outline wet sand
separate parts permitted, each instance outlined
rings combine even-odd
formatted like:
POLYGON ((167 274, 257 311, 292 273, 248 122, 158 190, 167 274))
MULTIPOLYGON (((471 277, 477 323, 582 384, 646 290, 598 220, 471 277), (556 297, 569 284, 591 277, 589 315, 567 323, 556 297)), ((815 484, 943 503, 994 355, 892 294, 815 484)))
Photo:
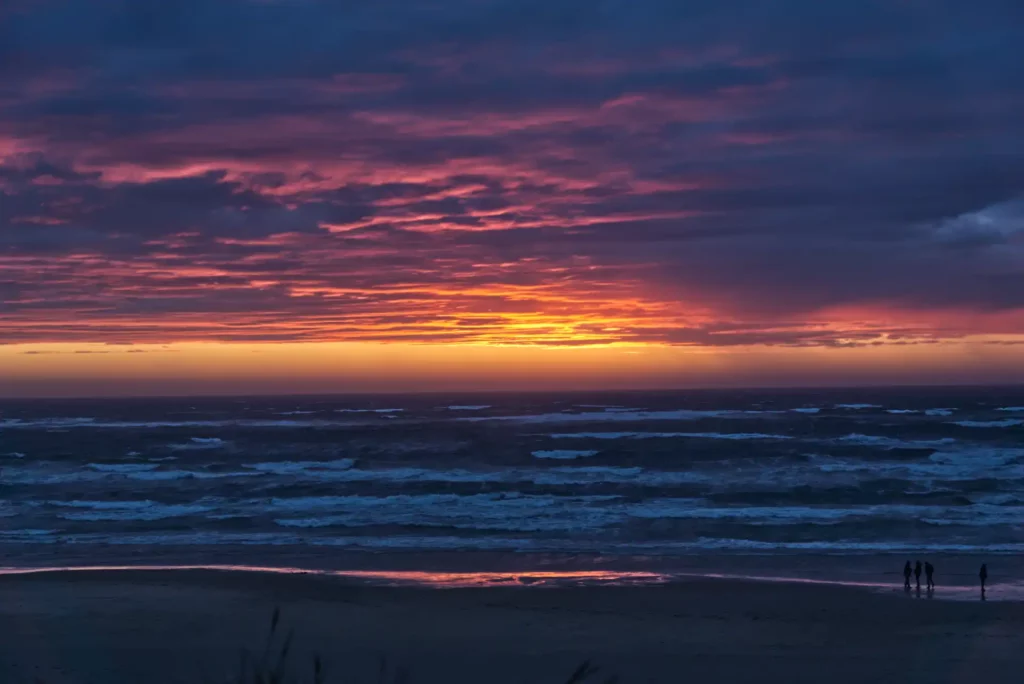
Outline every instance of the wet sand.
POLYGON ((295 631, 294 671, 309 675, 313 653, 322 654, 329 681, 377 681, 380 655, 409 669, 412 682, 427 684, 564 682, 579 663, 588 658, 625 682, 915 682, 1019 682, 1024 671, 1024 604, 1015 602, 945 601, 847 587, 698 579, 663 586, 559 588, 515 587, 456 589, 373 587, 329 577, 197 571, 55 573, 0 577, 0 682, 15 684, 39 679, 52 684, 105 684, 225 681, 237 668, 241 648, 262 649, 274 607, 281 607, 283 625, 295 631))

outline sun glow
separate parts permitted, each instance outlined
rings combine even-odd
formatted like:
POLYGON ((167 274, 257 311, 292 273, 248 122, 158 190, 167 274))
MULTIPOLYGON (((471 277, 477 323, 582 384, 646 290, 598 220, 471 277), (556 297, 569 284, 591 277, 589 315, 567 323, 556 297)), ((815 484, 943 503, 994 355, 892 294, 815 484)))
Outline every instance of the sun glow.
POLYGON ((727 348, 616 343, 596 346, 384 343, 188 343, 155 345, 35 344, 0 346, 0 396, 296 393, 664 388, 715 386, 789 386, 990 382, 1024 382, 1024 344, 1008 344, 1005 339, 972 338, 924 345, 889 344, 838 348, 741 346, 727 348))

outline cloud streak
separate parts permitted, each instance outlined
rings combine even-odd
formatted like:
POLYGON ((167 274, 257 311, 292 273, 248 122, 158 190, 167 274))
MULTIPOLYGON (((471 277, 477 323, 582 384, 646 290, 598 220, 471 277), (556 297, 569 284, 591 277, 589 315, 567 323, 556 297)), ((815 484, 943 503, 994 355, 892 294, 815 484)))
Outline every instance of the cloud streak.
POLYGON ((1017 3, 834 2, 624 3, 502 1, 380 2, 358 8, 316 1, 170 0, 150 7, 118 0, 6 2, 0 17, 0 342, 363 341, 569 345, 608 344, 851 346, 1024 333, 1024 77, 1024 12, 1017 3))

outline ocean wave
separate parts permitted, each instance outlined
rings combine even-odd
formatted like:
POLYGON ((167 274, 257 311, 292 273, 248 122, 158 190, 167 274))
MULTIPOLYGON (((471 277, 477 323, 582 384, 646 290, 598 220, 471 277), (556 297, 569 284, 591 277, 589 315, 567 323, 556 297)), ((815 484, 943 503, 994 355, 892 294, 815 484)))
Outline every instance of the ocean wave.
POLYGON ((168 448, 179 451, 217 449, 224 447, 226 443, 222 438, 213 438, 191 437, 188 443, 180 444, 171 444, 168 448))
POLYGON ((834 409, 853 410, 861 410, 878 409, 883 408, 882 405, 865 403, 845 403, 841 404, 835 404, 834 409))
POLYGON ((0 530, 0 542, 31 543, 53 543, 52 536, 58 533, 58 530, 50 529, 44 529, 24 528, 26 529, 8 530, 0 530))
MULTIPOLYGON (((833 553, 846 554, 851 553, 862 554, 885 553, 973 553, 1018 554, 1024 552, 1024 543, 980 543, 976 544, 895 540, 862 541, 858 540, 829 540, 802 542, 765 541, 729 538, 704 538, 693 544, 684 543, 660 546, 665 550, 720 551, 751 551, 756 552, 783 551, 833 553)), ((643 548, 644 544, 634 544, 633 549, 643 548)))
POLYGON ((214 472, 190 470, 157 470, 146 472, 137 472, 125 474, 130 479, 145 481, 152 481, 197 480, 217 480, 257 476, 259 473, 239 471, 214 472))
POLYGON ((1024 506, 1024 500, 1018 495, 1014 493, 985 493, 981 494, 972 494, 972 499, 974 503, 985 504, 996 506, 1024 506))
POLYGON ((649 411, 637 411, 633 410, 611 411, 606 410, 598 412, 568 413, 554 413, 518 415, 470 417, 459 418, 458 420, 469 422, 498 421, 533 424, 585 422, 608 422, 612 421, 625 422, 652 421, 688 421, 706 418, 742 415, 744 412, 735 411, 681 410, 649 411))
MULTIPOLYGON (((331 462, 277 462, 242 464, 242 471, 156 470, 68 470, 51 463, 28 468, 7 468, 4 472, 5 481, 12 484, 29 485, 65 485, 100 482, 110 478, 151 482, 196 479, 201 480, 285 476, 312 483, 338 482, 343 483, 474 483, 527 484, 553 486, 598 484, 602 483, 651 486, 669 486, 710 481, 716 473, 673 471, 647 471, 638 467, 602 467, 498 468, 478 470, 462 469, 439 469, 408 467, 369 469, 354 468, 350 458, 331 462)), ((157 469, 159 464, 145 464, 157 469)))
POLYGON ((816 407, 810 407, 806 408, 796 408, 790 409, 791 412, 812 415, 820 413, 821 409, 816 407))
POLYGON ((64 508, 84 509, 75 512, 58 514, 59 518, 71 521, 152 521, 198 515, 214 510, 214 506, 202 503, 178 504, 163 504, 147 500, 141 501, 93 501, 75 500, 73 501, 47 501, 48 505, 64 508))
POLYGON ((476 411, 485 410, 493 407, 490 405, 451 405, 444 408, 453 411, 476 411))
POLYGON ((890 414, 898 415, 902 415, 917 414, 921 412, 915 409, 887 409, 886 412, 890 414))
POLYGON ((1021 463, 1024 458, 1024 448, 997 448, 973 447, 956 450, 946 450, 933 453, 929 458, 930 462, 971 468, 981 472, 988 468, 1008 466, 1021 463))
POLYGON ((851 444, 889 449, 922 449, 948 447, 957 443, 955 438, 943 438, 932 440, 906 440, 882 436, 853 433, 830 441, 842 444, 851 444))
POLYGON ((158 464, 144 463, 90 463, 85 466, 97 472, 120 473, 128 474, 156 470, 159 466, 158 464))
MULTIPOLYGON (((569 497, 485 494, 464 496, 448 494, 396 495, 384 497, 355 496, 338 497, 326 502, 323 497, 309 503, 323 510, 314 516, 275 519, 275 523, 284 527, 316 528, 329 527, 374 527, 386 525, 409 527, 439 527, 482 531, 499 530, 522 532, 594 530, 622 522, 624 513, 621 506, 607 507, 601 505, 619 498, 612 496, 587 496, 569 497)), ((272 505, 295 507, 295 501, 273 501, 272 505)))
POLYGON ((756 554, 777 552, 858 555, 899 553, 912 555, 927 553, 1018 555, 1024 553, 1024 542, 960 542, 884 539, 866 541, 853 539, 806 541, 769 541, 724 537, 703 537, 690 541, 641 541, 578 539, 552 539, 518 537, 408 534, 378 537, 333 535, 320 537, 287 533, 189 532, 150 532, 138 534, 61 534, 58 530, 0 531, 0 541, 8 543, 49 544, 59 543, 89 546, 160 546, 183 547, 218 546, 303 546, 372 551, 453 551, 457 550, 592 553, 614 555, 682 556, 715 552, 750 553, 756 554))
POLYGON ((990 479, 1004 482, 1007 487, 1017 487, 1016 483, 1024 478, 1024 449, 998 449, 972 448, 949 451, 939 451, 932 454, 923 462, 902 462, 849 459, 816 456, 811 458, 811 465, 816 472, 827 474, 845 474, 864 479, 876 479, 881 478, 904 481, 908 484, 929 484, 933 488, 944 485, 990 479))
POLYGON ((956 409, 948 408, 932 408, 924 411, 925 415, 929 416, 938 417, 947 417, 953 415, 956 409))
POLYGON ((406 409, 400 408, 365 409, 358 409, 345 408, 341 409, 335 409, 335 413, 369 413, 386 414, 402 412, 406 409))
POLYGON ((625 529, 635 521, 646 520, 663 527, 664 521, 711 521, 760 527, 863 525, 864 532, 885 529, 896 523, 973 527, 1000 525, 1016 526, 1024 515, 1024 507, 1008 499, 992 502, 932 504, 810 505, 716 505, 705 498, 681 497, 635 501, 616 495, 565 496, 511 493, 469 494, 430 493, 380 496, 358 495, 280 498, 233 501, 205 498, 194 502, 167 504, 150 501, 47 501, 47 505, 76 510, 58 514, 57 518, 74 521, 151 521, 200 515, 217 519, 271 517, 277 526, 298 528, 423 527, 486 531, 595 533, 603 529, 625 529))
POLYGON ((100 421, 94 418, 53 418, 28 420, 16 419, 8 419, 0 420, 0 429, 17 429, 21 430, 44 429, 50 430, 59 429, 101 429, 105 430, 120 429, 128 430, 202 428, 240 428, 244 429, 277 428, 325 428, 350 426, 354 423, 325 420, 261 419, 158 421, 100 421))
POLYGON ((668 486, 712 481, 715 475, 710 473, 675 471, 647 471, 638 467, 596 466, 582 467, 556 467, 540 469, 525 468, 481 470, 453 469, 440 470, 423 468, 353 469, 335 472, 325 471, 312 474, 313 478, 325 481, 351 482, 438 483, 477 483, 528 484, 550 486, 609 484, 656 486, 668 486))
POLYGON ((949 423, 957 426, 970 428, 1006 428, 1024 425, 1024 419, 1006 419, 1002 420, 980 421, 972 420, 956 421, 949 423))
POLYGON ((97 474, 101 476, 115 476, 129 479, 151 481, 189 479, 219 479, 235 477, 247 477, 255 474, 250 472, 213 472, 198 470, 160 470, 160 463, 91 463, 85 466, 96 473, 71 472, 57 473, 39 473, 43 481, 52 477, 51 483, 68 483, 76 481, 95 481, 97 474))
POLYGON ((14 429, 30 427, 35 427, 49 429, 58 429, 80 427, 88 427, 95 424, 96 419, 87 417, 54 417, 50 418, 43 418, 27 421, 20 419, 0 419, 0 429, 14 429))
POLYGON ((592 450, 541 450, 532 452, 533 457, 542 459, 565 460, 572 460, 580 458, 585 458, 597 455, 600 451, 592 450))
POLYGON ((150 500, 132 500, 116 501, 94 500, 70 500, 66 501, 58 500, 50 500, 43 502, 44 505, 60 507, 95 509, 104 510, 108 509, 117 510, 134 510, 143 509, 153 506, 154 502, 150 500))
MULTIPOLYGON (((63 462, 11 463, 4 468, 4 481, 12 485, 72 485, 124 480, 140 482, 236 480, 258 477, 262 487, 315 485, 333 483, 397 485, 490 484, 506 488, 519 485, 559 487, 601 485, 653 488, 705 485, 726 489, 751 483, 801 485, 849 485, 884 477, 924 486, 931 482, 961 482, 999 477, 1008 483, 1024 477, 1024 450, 961 445, 953 439, 912 441, 865 435, 852 435, 820 443, 865 445, 886 450, 863 456, 847 452, 781 455, 765 458, 736 457, 682 462, 677 468, 651 469, 630 464, 592 466, 555 464, 562 459, 553 456, 585 458, 597 449, 535 450, 536 466, 421 467, 417 466, 359 467, 354 459, 249 462, 223 469, 208 467, 175 468, 162 462, 96 463, 77 468, 63 462)), ((571 433, 552 437, 612 439, 635 438, 634 433, 571 433)), ((760 435, 738 434, 716 439, 764 439, 760 435)), ((706 437, 703 433, 666 433, 673 436, 706 437)), ((642 436, 661 436, 665 433, 638 433, 642 436)))
POLYGON ((243 464, 242 467, 266 473, 281 475, 308 474, 317 471, 334 471, 351 469, 355 464, 355 460, 346 458, 330 461, 289 461, 254 463, 243 464))
POLYGON ((998 524, 1017 525, 1024 515, 1024 507, 981 505, 943 506, 904 504, 883 504, 860 506, 747 506, 713 507, 681 505, 675 500, 657 499, 627 507, 630 516, 658 519, 703 519, 725 521, 737 521, 754 526, 805 524, 836 524, 841 522, 862 521, 878 526, 898 521, 919 522, 936 525, 984 526, 998 524))
POLYGON ((1004 407, 996 409, 997 411, 1006 412, 1024 412, 1024 406, 1013 406, 1011 407, 1004 407))
POLYGON ((694 433, 672 432, 586 432, 582 433, 556 433, 548 436, 555 439, 640 439, 673 438, 714 439, 735 440, 788 440, 793 438, 786 435, 756 433, 694 433))

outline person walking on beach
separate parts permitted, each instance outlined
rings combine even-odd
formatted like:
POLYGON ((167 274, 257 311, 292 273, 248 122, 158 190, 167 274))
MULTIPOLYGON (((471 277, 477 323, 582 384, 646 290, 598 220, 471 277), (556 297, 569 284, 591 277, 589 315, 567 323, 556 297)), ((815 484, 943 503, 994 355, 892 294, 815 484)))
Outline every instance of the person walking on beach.
POLYGON ((922 571, 922 564, 920 561, 916 561, 914 572, 915 577, 916 581, 916 588, 919 592, 921 588, 920 582, 922 571))
POLYGON ((979 572, 979 576, 981 588, 981 594, 983 600, 985 598, 986 588, 986 582, 988 577, 987 564, 982 564, 979 572))
POLYGON ((905 581, 904 586, 905 591, 910 591, 912 587, 911 586, 911 582, 912 568, 911 563, 908 559, 904 567, 903 573, 905 581))
POLYGON ((925 565, 926 585, 928 591, 933 591, 935 586, 933 576, 934 572, 934 568, 930 562, 926 562, 925 565))

